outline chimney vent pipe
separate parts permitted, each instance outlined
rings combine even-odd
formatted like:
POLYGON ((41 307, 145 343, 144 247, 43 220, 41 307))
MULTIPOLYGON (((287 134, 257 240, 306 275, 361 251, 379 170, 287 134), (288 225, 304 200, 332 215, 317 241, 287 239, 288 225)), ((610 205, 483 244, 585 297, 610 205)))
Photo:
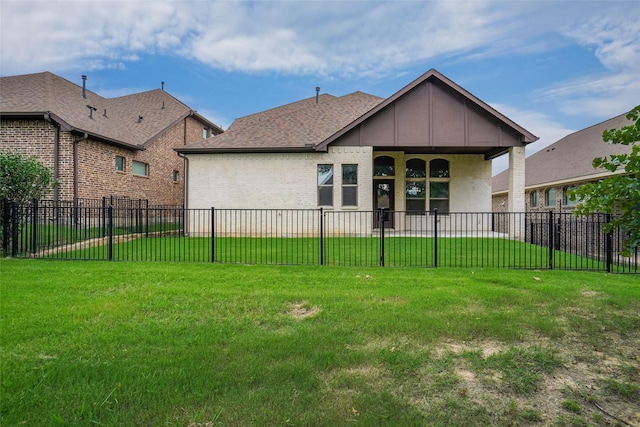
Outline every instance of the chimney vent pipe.
POLYGON ((163 92, 164 90, 165 83, 163 80, 161 83, 161 88, 163 92))
POLYGON ((83 84, 82 91, 82 98, 86 99, 86 83, 87 77, 86 75, 82 75, 83 84))
POLYGON ((320 87, 316 87, 316 103, 317 105, 319 101, 319 97, 320 87))

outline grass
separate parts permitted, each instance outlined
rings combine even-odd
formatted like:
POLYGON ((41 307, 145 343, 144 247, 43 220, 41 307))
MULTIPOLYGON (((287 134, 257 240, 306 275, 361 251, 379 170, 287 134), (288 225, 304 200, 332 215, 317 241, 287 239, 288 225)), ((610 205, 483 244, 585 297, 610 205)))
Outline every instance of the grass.
MULTIPOLYGON (((209 238, 168 235, 157 237, 145 237, 140 235, 133 239, 114 238, 112 256, 114 260, 141 261, 177 261, 264 264, 299 265, 319 265, 321 256, 320 241, 317 237, 284 238, 218 237, 213 241, 209 238)), ((438 238, 437 243, 433 238, 417 237, 386 237, 384 241, 384 265, 408 267, 461 267, 468 268, 491 267, 526 268, 548 268, 550 254, 547 248, 523 242, 500 238, 438 238)), ((324 252, 322 261, 324 265, 341 266, 379 266, 381 257, 381 243, 378 237, 328 237, 323 239, 324 252)), ((71 247, 64 251, 49 253, 47 257, 71 259, 109 259, 107 240, 82 248, 71 247)), ((554 268, 563 269, 606 269, 605 262, 553 250, 554 268)))
POLYGON ((164 425, 168 426, 363 425, 578 425, 613 425, 616 421, 595 405, 632 424, 638 424, 640 321, 640 288, 636 277, 590 272, 340 267, 81 262, 7 259, 0 261, 0 321, 1 345, 0 425, 164 425))

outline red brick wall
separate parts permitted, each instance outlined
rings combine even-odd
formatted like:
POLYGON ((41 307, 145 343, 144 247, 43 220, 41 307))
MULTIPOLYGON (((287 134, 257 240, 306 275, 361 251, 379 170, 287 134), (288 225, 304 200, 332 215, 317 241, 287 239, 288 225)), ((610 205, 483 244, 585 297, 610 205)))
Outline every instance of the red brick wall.
MULTIPOLYGON (((113 196, 122 196, 138 199, 148 199, 151 204, 161 204, 178 205, 184 202, 184 162, 172 148, 184 145, 185 125, 187 142, 201 141, 203 124, 190 117, 165 132, 155 140, 145 146, 143 151, 130 150, 106 144, 90 139, 78 143, 78 197, 83 198, 97 198, 113 196), (148 177, 133 175, 132 170, 133 160, 148 163, 148 177), (115 169, 115 156, 125 157, 125 172, 120 172, 115 169), (179 178, 177 183, 173 181, 173 170, 178 171, 179 178)), ((34 155, 45 165, 53 171, 54 161, 54 145, 55 129, 54 125, 43 120, 10 120, 2 119, 0 126, 0 152, 11 152, 27 156, 34 155)), ((59 136, 60 145, 59 170, 59 200, 73 200, 73 146, 74 136, 68 132, 60 131, 59 136)))

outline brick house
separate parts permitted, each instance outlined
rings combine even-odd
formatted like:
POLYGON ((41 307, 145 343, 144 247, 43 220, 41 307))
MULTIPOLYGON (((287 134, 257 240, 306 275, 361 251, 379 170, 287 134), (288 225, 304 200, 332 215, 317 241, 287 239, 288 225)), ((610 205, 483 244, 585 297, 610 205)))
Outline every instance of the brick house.
MULTIPOLYGON (((376 211, 380 209, 407 212, 401 223, 385 216, 385 226, 409 230, 421 223, 426 211, 437 208, 439 212, 491 212, 491 159, 507 152, 516 171, 511 177, 510 186, 524 192, 524 147, 538 138, 437 71, 432 69, 386 99, 358 92, 338 97, 316 91, 316 96, 235 120, 224 134, 175 149, 188 159, 187 203, 190 208, 257 209, 323 209, 333 211, 376 211)), ((509 201, 514 210, 524 210, 524 201, 521 195, 509 201)))
POLYGON ((54 200, 92 199, 112 196, 148 200, 150 204, 179 205, 184 203, 184 160, 177 155, 174 148, 224 132, 221 128, 197 113, 162 89, 107 99, 87 89, 85 75, 81 86, 48 72, 0 78, 0 152, 18 153, 27 156, 34 155, 51 170, 58 185, 54 187, 50 196, 54 200))
MULTIPOLYGON (((572 212, 577 202, 569 198, 567 193, 568 189, 587 182, 593 182, 613 174, 603 168, 593 169, 592 162, 594 158, 618 154, 630 153, 632 147, 619 144, 613 145, 603 141, 602 135, 605 130, 616 129, 632 124, 625 113, 566 136, 542 150, 525 159, 526 166, 525 187, 524 193, 527 212, 572 212)), ((509 169, 493 177, 493 186, 492 203, 494 212, 508 212, 508 183, 509 169)), ((623 169, 615 173, 624 173, 623 169)))

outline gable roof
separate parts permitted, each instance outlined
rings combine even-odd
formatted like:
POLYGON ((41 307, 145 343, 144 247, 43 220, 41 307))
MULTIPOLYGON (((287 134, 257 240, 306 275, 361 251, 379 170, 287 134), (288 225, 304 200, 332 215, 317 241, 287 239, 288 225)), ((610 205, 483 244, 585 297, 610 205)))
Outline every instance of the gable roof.
POLYGON ((85 90, 85 98, 82 97, 83 88, 49 72, 42 73, 4 77, 0 77, 0 116, 4 118, 9 117, 41 117, 54 120, 64 130, 82 134, 86 133, 97 139, 113 144, 135 149, 141 149, 175 124, 187 117, 191 116, 221 133, 222 129, 197 113, 165 91, 158 89, 116 98, 107 99, 89 90, 85 90))
MULTIPOLYGON (((626 117, 625 113, 566 136, 556 142, 526 158, 525 163, 525 188, 532 188, 553 185, 559 183, 594 180, 609 173, 604 169, 594 169, 592 165, 593 158, 631 152, 631 147, 619 144, 609 144, 603 141, 602 133, 606 130, 615 129, 632 124, 626 117)), ((508 169, 493 177, 492 184, 493 194, 508 191, 508 169)))
POLYGON ((235 120, 224 134, 175 149, 179 152, 190 153, 260 151, 326 151, 330 144, 354 145, 360 143, 343 136, 353 137, 353 132, 365 123, 372 124, 377 121, 376 125, 382 132, 371 131, 375 136, 368 135, 364 144, 373 145, 400 146, 405 141, 399 141, 398 134, 393 135, 394 129, 400 126, 412 127, 415 123, 429 121, 428 125, 420 127, 421 137, 408 143, 419 149, 437 150, 436 144, 440 144, 450 152, 464 152, 483 153, 488 159, 507 150, 509 146, 529 144, 538 138, 456 84, 432 68, 386 100, 360 91, 340 97, 324 94, 316 98, 309 98, 235 120), (417 114, 408 115, 397 121, 392 110, 401 98, 407 98, 407 105, 413 105, 417 114), (449 139, 457 138, 454 144, 429 136, 435 134, 440 135, 452 129, 462 130, 467 136, 449 135, 449 139), (407 96, 426 81, 439 87, 430 91, 427 95, 407 96), (448 121, 440 123, 434 114, 448 114, 452 107, 455 111, 448 121), (449 97, 450 101, 433 101, 434 96, 449 97), (481 124, 477 132, 467 130, 468 126, 481 124), (442 104, 440 109, 430 107, 432 102, 442 104), (490 135, 488 139, 472 140, 490 135), (375 142, 376 138, 385 140, 375 142))
MULTIPOLYGON (((499 120, 503 125, 512 129, 515 133, 519 134, 522 143, 527 144, 538 140, 539 138, 511 120, 439 72, 435 69, 431 69, 385 100, 357 119, 328 138, 319 145, 317 149, 322 149, 358 126, 394 103, 420 85, 430 80, 439 82, 457 94, 483 111, 499 120)), ((499 154, 495 152, 494 156, 499 154)))
POLYGON ((381 102, 382 98, 360 92, 355 92, 341 97, 325 94, 313 97, 251 115, 236 119, 224 133, 177 149, 179 152, 192 153, 225 151, 312 151, 321 142, 381 102))

